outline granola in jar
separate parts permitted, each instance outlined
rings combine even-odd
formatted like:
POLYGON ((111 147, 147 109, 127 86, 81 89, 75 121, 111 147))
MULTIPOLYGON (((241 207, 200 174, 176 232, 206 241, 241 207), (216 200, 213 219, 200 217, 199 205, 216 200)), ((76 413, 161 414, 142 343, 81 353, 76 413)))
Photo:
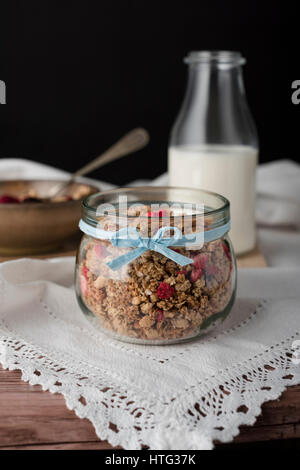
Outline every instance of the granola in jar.
MULTIPOLYGON (((226 316, 230 310, 235 296, 235 261, 230 242, 226 233, 216 239, 205 241, 201 246, 190 244, 168 246, 171 251, 189 260, 183 267, 171 257, 151 249, 146 250, 134 259, 121 265, 118 269, 111 269, 110 262, 125 256, 135 248, 115 244, 109 239, 99 239, 88 234, 83 236, 78 256, 76 283, 79 302, 84 312, 96 319, 102 329, 120 339, 141 343, 160 344, 182 341, 197 336, 216 320, 226 316)), ((148 201, 138 213, 143 216, 139 221, 138 228, 140 233, 149 235, 149 219, 154 220, 155 232, 163 226, 163 220, 167 212, 171 219, 171 225, 180 229, 183 234, 185 230, 172 212, 167 210, 153 211, 148 201)), ((209 231, 211 226, 217 225, 215 215, 211 209, 205 220, 203 231, 209 231)), ((109 216, 96 217, 101 220, 103 229, 109 231, 113 228, 109 216)), ((126 213, 130 216, 133 206, 129 206, 126 213)), ((120 228, 120 224, 114 227, 117 232, 120 228)), ((135 216, 137 211, 135 204, 135 216)))

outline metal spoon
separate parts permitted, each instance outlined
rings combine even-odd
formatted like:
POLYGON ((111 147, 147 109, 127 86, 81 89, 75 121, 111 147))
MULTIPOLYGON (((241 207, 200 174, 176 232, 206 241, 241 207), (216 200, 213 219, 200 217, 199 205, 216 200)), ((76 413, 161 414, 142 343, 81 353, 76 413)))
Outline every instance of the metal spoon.
POLYGON ((73 183, 76 177, 85 175, 96 169, 97 169, 111 162, 129 154, 142 148, 148 144, 150 138, 148 132, 142 128, 137 128, 124 135, 119 141, 118 141, 102 154, 72 174, 68 180, 59 183, 52 187, 48 193, 47 199, 53 199, 58 196, 61 192, 65 191, 69 185, 73 183))

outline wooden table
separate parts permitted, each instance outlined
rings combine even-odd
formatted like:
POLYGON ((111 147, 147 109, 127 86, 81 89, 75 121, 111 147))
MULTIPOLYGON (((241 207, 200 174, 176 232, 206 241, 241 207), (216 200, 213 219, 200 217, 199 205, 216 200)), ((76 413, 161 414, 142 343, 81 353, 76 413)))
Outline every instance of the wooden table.
MULTIPOLYGON (((112 449, 108 442, 99 440, 91 423, 86 419, 79 419, 74 412, 67 409, 62 395, 42 391, 41 386, 31 386, 21 380, 21 373, 17 371, 9 371, 3 370, 0 365, 0 449, 112 449)), ((294 446, 300 446, 300 386, 289 387, 279 400, 264 403, 261 415, 253 426, 242 426, 240 434, 229 444, 217 444, 217 448, 247 448, 269 442, 276 442, 276 447, 289 443, 294 446)), ((258 250, 249 255, 239 258, 238 262, 239 266, 258 267, 266 267, 266 262, 258 250)), ((60 255, 73 254, 72 252, 58 254, 60 255)), ((3 257, 0 261, 5 261, 3 257)))

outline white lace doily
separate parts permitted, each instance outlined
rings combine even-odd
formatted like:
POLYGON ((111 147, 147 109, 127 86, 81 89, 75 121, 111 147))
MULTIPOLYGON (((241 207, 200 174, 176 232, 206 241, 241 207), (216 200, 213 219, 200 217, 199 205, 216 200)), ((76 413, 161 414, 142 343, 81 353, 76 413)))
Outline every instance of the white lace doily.
POLYGON ((215 440, 229 441, 236 435, 241 424, 253 424, 263 402, 277 398, 288 385, 300 383, 300 364, 291 356, 300 332, 299 269, 282 270, 271 268, 240 271, 238 299, 231 315, 214 333, 197 341, 178 345, 149 347, 118 342, 94 330, 82 314, 77 304, 72 286, 73 280, 74 258, 66 258, 52 261, 21 260, 0 265, 0 361, 6 369, 21 369, 24 381, 42 385, 43 389, 64 394, 68 408, 75 410, 78 417, 90 419, 100 439, 106 439, 114 446, 119 445, 127 449, 139 449, 143 444, 153 449, 211 449, 215 440))

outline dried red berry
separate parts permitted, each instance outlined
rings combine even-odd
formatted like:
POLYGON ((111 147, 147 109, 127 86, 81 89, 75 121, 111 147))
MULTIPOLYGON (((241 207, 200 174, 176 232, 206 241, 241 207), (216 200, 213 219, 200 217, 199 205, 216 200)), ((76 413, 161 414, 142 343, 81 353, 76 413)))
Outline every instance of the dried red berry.
POLYGON ((87 295, 88 291, 88 282, 86 278, 82 275, 81 277, 80 275, 80 285, 81 293, 85 296, 87 295))
POLYGON ((89 271, 89 269, 85 266, 82 267, 82 272, 83 276, 87 279, 87 274, 89 271))
POLYGON ((104 246, 97 244, 99 245, 95 245, 94 249, 96 254, 99 258, 105 258, 107 255, 107 250, 104 246))
POLYGON ((199 253, 194 259, 194 263, 193 263, 196 268, 197 269, 201 269, 205 268, 205 267, 209 260, 209 256, 208 255, 204 253, 199 253))
POLYGON ((158 310, 157 322, 161 322, 163 320, 164 316, 163 312, 162 310, 158 310))
POLYGON ((161 299, 167 299, 174 295, 174 288, 167 283, 165 282, 161 282, 157 289, 157 296, 161 299))
POLYGON ((163 217, 167 216, 167 211, 163 209, 162 210, 156 211, 149 211, 148 213, 148 217, 163 217))
POLYGON ((232 260, 230 250, 228 244, 225 242, 223 242, 223 249, 225 254, 229 261, 231 261, 232 260))
POLYGON ((203 272, 201 268, 197 268, 195 269, 191 272, 190 277, 191 282, 196 282, 203 274, 203 272))
POLYGON ((8 195, 2 195, 0 198, 0 202, 1 204, 14 203, 20 203, 20 200, 12 196, 8 195))

